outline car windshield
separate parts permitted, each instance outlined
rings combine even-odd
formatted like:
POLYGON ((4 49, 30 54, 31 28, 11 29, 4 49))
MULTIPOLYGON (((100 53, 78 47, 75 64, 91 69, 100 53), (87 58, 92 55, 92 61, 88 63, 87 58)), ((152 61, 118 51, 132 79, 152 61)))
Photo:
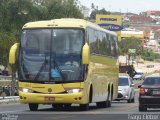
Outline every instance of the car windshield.
POLYGON ((129 85, 128 78, 123 77, 119 77, 118 85, 121 86, 128 86, 129 85))
POLYGON ((160 77, 148 77, 144 80, 143 85, 160 85, 160 77))

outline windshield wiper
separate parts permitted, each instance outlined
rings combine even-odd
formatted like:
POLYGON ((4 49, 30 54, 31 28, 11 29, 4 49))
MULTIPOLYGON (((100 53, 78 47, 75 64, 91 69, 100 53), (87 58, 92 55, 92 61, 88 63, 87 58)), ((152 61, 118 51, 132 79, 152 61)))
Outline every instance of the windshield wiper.
POLYGON ((48 60, 46 60, 46 53, 45 55, 45 59, 42 65, 39 70, 34 79, 34 81, 38 79, 40 75, 40 74, 46 65, 47 63, 48 65, 48 60))

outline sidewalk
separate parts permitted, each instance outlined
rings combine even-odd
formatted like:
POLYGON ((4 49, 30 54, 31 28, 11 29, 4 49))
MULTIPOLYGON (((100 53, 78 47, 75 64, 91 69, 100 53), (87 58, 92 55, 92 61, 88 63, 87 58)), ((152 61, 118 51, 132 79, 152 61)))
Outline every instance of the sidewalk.
POLYGON ((0 97, 0 104, 5 104, 14 103, 18 103, 19 101, 19 96, 5 96, 7 97, 2 98, 4 97, 0 97))

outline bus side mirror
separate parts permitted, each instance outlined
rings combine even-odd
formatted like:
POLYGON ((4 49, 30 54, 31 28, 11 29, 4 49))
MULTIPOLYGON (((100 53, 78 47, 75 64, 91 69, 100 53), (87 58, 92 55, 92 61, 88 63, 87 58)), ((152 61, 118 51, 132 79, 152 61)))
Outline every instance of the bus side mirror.
POLYGON ((82 54, 82 64, 89 64, 89 47, 87 43, 85 43, 84 47, 83 45, 82 54))
POLYGON ((18 57, 19 43, 15 43, 10 49, 9 56, 9 64, 15 64, 16 62, 17 57, 18 57))

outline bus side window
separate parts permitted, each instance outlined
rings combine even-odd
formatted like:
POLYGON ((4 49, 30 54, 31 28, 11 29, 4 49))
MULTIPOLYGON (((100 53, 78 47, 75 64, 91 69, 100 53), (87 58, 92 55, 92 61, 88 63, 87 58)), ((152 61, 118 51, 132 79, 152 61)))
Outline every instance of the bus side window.
POLYGON ((106 45, 107 50, 106 48, 107 52, 107 55, 110 56, 111 56, 111 48, 110 35, 108 34, 106 34, 106 41, 107 47, 106 45))
POLYGON ((117 57, 117 48, 116 37, 115 36, 111 36, 111 46, 112 50, 111 48, 112 52, 112 56, 114 57, 117 57))

